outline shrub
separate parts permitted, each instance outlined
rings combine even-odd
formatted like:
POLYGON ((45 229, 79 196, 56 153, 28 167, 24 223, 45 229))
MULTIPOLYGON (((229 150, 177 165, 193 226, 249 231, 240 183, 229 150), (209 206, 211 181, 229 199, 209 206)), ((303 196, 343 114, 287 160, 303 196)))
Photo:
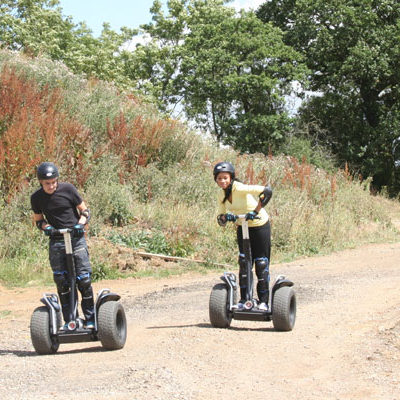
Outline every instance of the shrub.
POLYGON ((88 204, 92 212, 92 218, 90 224, 92 232, 97 233, 101 228, 104 223, 109 223, 115 226, 121 226, 126 224, 134 217, 133 208, 134 199, 129 187, 120 183, 120 172, 123 167, 118 158, 114 157, 102 157, 93 167, 89 178, 87 182, 85 192, 88 204))

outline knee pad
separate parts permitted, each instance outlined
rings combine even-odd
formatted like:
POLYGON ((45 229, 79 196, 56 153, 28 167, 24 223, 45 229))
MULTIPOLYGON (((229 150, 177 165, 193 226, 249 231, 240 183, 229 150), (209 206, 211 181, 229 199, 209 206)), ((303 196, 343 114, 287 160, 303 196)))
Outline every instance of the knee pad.
POLYGON ((60 293, 64 293, 69 291, 70 286, 67 277, 67 271, 57 271, 53 272, 53 278, 59 292, 60 293))
POLYGON ((90 273, 86 273, 76 277, 77 284, 80 289, 84 289, 90 287, 91 285, 91 278, 90 273))
POLYGON ((257 258, 255 261, 255 267, 258 280, 257 285, 257 292, 260 302, 264 303, 268 303, 269 297, 269 262, 268 258, 264 257, 262 258, 257 258))
POLYGON ((263 258, 259 258, 255 259, 255 267, 257 278, 260 280, 264 280, 269 283, 269 262, 268 258, 264 257, 263 258))
POLYGON ((83 296, 86 292, 88 295, 90 291, 91 293, 91 277, 90 273, 85 273, 87 274, 84 274, 77 276, 76 281, 77 281, 77 285, 79 289, 83 296))

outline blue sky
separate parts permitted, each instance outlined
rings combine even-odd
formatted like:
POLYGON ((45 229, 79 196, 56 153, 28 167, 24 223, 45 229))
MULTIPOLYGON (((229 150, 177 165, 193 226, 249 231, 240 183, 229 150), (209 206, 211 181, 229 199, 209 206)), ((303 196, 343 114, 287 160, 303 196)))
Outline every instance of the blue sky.
MULTIPOLYGON (((103 22, 109 22, 112 29, 118 32, 122 26, 126 26, 130 28, 138 28, 139 25, 151 22, 151 18, 150 9, 154 0, 60 0, 60 5, 63 10, 63 15, 72 16, 74 23, 85 22, 93 32, 94 36, 99 36, 101 32, 103 22)), ((233 0, 230 5, 239 8, 251 8, 255 9, 267 0, 233 0)), ((163 4, 167 4, 167 0, 161 0, 163 4)))
POLYGON ((93 32, 94 36, 98 36, 101 32, 103 22, 109 22, 113 30, 118 31, 123 26, 127 26, 131 28, 137 28, 141 25, 151 21, 150 9, 154 0, 60 0, 60 5, 63 11, 63 16, 72 16, 74 23, 85 22, 93 32))

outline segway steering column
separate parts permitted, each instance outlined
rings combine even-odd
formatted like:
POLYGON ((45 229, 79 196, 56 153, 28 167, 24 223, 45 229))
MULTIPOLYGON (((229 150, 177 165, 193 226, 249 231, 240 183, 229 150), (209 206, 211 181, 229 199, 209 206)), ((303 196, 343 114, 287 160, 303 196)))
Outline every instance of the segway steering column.
POLYGON ((74 230, 67 228, 55 231, 56 234, 62 234, 64 238, 66 256, 66 260, 70 285, 69 311, 69 316, 68 329, 71 331, 75 330, 78 326, 77 327, 76 314, 77 305, 76 290, 76 276, 71 237, 71 232, 74 230))

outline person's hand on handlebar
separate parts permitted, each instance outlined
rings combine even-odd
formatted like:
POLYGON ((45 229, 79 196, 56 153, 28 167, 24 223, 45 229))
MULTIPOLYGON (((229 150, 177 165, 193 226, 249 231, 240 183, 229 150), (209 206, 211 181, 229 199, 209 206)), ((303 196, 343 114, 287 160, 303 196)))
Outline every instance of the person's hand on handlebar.
POLYGON ((45 235, 50 237, 56 230, 53 226, 49 225, 43 230, 45 235))
POLYGON ((235 222, 238 218, 237 216, 231 213, 226 213, 225 216, 226 221, 231 222, 235 222))
POLYGON ((84 234, 84 225, 80 224, 76 224, 73 229, 74 238, 75 237, 82 237, 84 234))
POLYGON ((258 212, 254 210, 255 211, 253 211, 246 213, 245 218, 246 221, 257 219, 260 217, 257 217, 258 213, 258 212))

